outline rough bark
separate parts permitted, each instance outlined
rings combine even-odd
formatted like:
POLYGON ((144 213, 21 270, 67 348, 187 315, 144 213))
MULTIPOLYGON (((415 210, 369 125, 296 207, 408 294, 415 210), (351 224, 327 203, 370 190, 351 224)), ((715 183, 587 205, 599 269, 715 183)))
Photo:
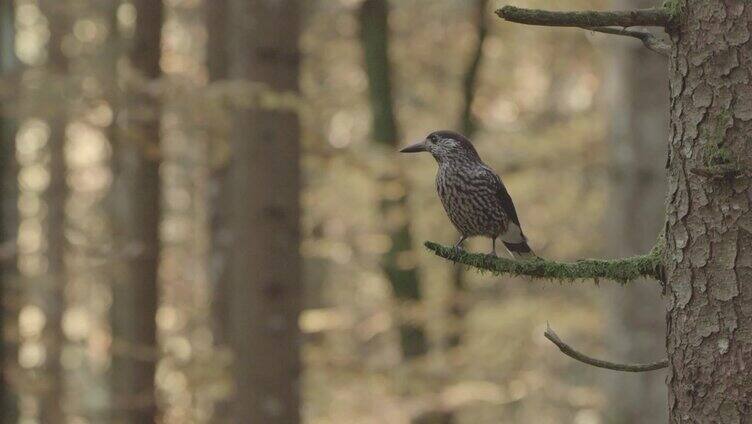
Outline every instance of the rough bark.
MULTIPOLYGON (((132 93, 126 93, 128 122, 119 137, 113 162, 116 172, 113 188, 114 206, 112 212, 117 238, 128 253, 125 272, 113 287, 112 322, 113 338, 126 345, 139 348, 155 349, 157 344, 155 319, 159 295, 158 286, 160 203, 159 147, 160 133, 159 106, 155 100, 132 93)), ((156 422, 157 412, 154 379, 156 363, 149 358, 140 358, 132 355, 115 354, 111 363, 113 395, 117 402, 133 406, 115 411, 114 422, 143 423, 156 422)), ((130 62, 135 71, 147 79, 158 78, 161 74, 159 64, 163 10, 161 1, 137 0, 133 3, 138 15, 129 55, 130 62)))
POLYGON ((669 68, 671 125, 669 138, 666 273, 668 281, 668 326, 667 347, 670 363, 668 380, 670 422, 725 423, 752 423, 752 281, 752 184, 748 172, 752 165, 752 146, 749 138, 752 133, 752 43, 750 39, 751 5, 745 1, 689 0, 682 3, 671 31, 673 46, 669 68), (737 178, 709 179, 690 172, 693 167, 725 165, 732 164, 748 173, 737 178))
MULTIPOLYGON (((615 38, 609 39, 614 45, 610 97, 612 106, 610 144, 611 158, 611 192, 608 206, 605 238, 609 256, 620 257, 641 253, 651 248, 664 222, 665 179, 663 175, 666 151, 664 140, 668 139, 667 59, 632 40, 615 38)), ((636 284, 626 290, 618 288, 609 290, 607 299, 610 357, 645 361, 665 357, 665 308, 659 288, 652 284, 636 284)), ((609 423, 658 423, 667 421, 665 370, 648 373, 633 374, 613 373, 607 374, 609 403, 608 407, 609 423)), ((637 8, 652 6, 653 0, 618 0, 613 3, 616 8, 637 8)))
MULTIPOLYGON (((299 380, 300 372, 298 319, 302 289, 301 285, 299 245, 299 202, 300 184, 299 152, 300 125, 297 113, 289 110, 268 110, 252 108, 239 111, 233 131, 232 152, 228 181, 231 192, 229 210, 233 240, 228 266, 230 295, 228 304, 232 347, 235 355, 234 370, 236 387, 231 422, 245 423, 292 424, 300 421, 299 380)), ((229 46, 229 77, 263 83, 278 91, 298 92, 299 58, 300 4, 295 0, 230 0, 229 46)))
MULTIPOLYGON (((368 78, 371 108, 373 117, 372 138, 374 142, 393 150, 399 145, 399 135, 394 110, 394 102, 392 94, 391 69, 389 58, 389 7, 386 0, 366 0, 362 5, 360 11, 361 39, 363 48, 365 70, 368 78)), ((415 265, 400 263, 400 258, 407 256, 412 249, 412 238, 408 219, 394 219, 395 216, 407 217, 407 189, 397 197, 384 195, 380 201, 380 208, 391 242, 389 251, 383 256, 381 266, 390 284, 396 300, 402 305, 406 306, 420 301, 422 297, 418 272, 415 265)), ((400 320, 399 329, 401 350, 405 358, 412 358, 424 355, 428 350, 428 342, 423 324, 400 320)), ((384 174, 379 182, 381 187, 405 186, 406 182, 399 168, 395 167, 384 174)))

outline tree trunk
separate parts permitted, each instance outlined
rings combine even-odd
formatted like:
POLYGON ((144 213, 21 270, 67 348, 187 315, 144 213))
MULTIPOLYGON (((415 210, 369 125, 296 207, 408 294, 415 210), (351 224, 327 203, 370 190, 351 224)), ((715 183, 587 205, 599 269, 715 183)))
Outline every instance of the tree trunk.
MULTIPOLYGON (((230 230, 228 226, 228 212, 224 204, 228 201, 227 184, 228 163, 212 163, 209 184, 209 201, 208 205, 211 237, 210 262, 210 277, 213 288, 212 313, 213 317, 213 331, 215 344, 220 346, 228 343, 228 285, 227 262, 228 250, 230 242, 230 230)), ((227 0, 217 0, 211 7, 206 7, 206 20, 208 36, 207 41, 207 65, 211 82, 222 81, 228 77, 227 32, 228 19, 227 14, 227 0)), ((215 140, 216 143, 226 143, 227 139, 215 140)))
MULTIPOLYGON (((64 422, 63 403, 64 390, 63 371, 60 360, 65 337, 61 325, 65 304, 65 289, 68 279, 65 257, 67 246, 65 231, 66 219, 65 206, 69 192, 67 184, 67 167, 65 159, 67 112, 64 105, 56 105, 48 123, 50 130, 49 137, 47 141, 49 182, 42 196, 47 212, 44 227, 46 239, 46 252, 47 265, 45 279, 43 286, 34 290, 37 295, 34 301, 46 314, 46 323, 42 335, 46 350, 44 369, 44 389, 39 396, 41 422, 58 423, 64 422)), ((70 30, 70 20, 66 13, 60 13, 60 6, 51 0, 41 2, 42 10, 48 20, 50 35, 47 52, 47 69, 53 78, 65 78, 68 73, 68 60, 63 51, 63 39, 70 30)))
MULTIPOLYGON (((394 111, 394 102, 392 97, 391 68, 388 55, 389 15, 387 0, 366 0, 362 5, 360 11, 361 37, 365 60, 365 69, 369 82, 371 109, 373 117, 373 126, 372 135, 374 142, 394 151, 400 143, 394 111)), ((415 264, 405 260, 412 250, 412 238, 409 225, 407 202, 407 188, 396 196, 383 194, 380 203, 383 221, 391 241, 390 250, 383 256, 381 266, 390 284, 395 297, 401 306, 408 306, 420 301, 422 297, 418 273, 415 264)), ((422 324, 399 319, 400 346, 405 359, 424 355, 429 349, 424 327, 422 324)), ((384 174, 379 182, 381 187, 405 187, 406 182, 397 166, 384 174)))
MULTIPOLYGON (((231 194, 228 205, 233 239, 228 268, 231 345, 234 349, 236 388, 231 421, 241 423, 299 423, 299 383, 300 371, 298 318, 302 293, 299 255, 300 129, 297 111, 249 108, 238 112, 234 126, 232 156, 228 178, 231 194)), ((231 0, 229 17, 230 62, 229 71, 231 77, 261 83, 278 92, 297 92, 299 73, 299 2, 295 0, 231 0)))
POLYGON ((18 222, 15 211, 17 198, 16 177, 16 167, 14 163, 15 151, 14 133, 11 120, 6 116, 1 116, 0 121, 0 179, 0 238, 0 423, 11 422, 14 415, 15 402, 12 398, 12 391, 6 378, 7 370, 12 368, 15 357, 11 348, 15 341, 9 339, 13 310, 8 306, 15 290, 15 257, 12 253, 16 246, 15 242, 18 222))
POLYGON ((688 0, 679 3, 681 7, 671 32, 674 48, 671 53, 669 71, 671 110, 668 171, 668 204, 666 230, 666 273, 668 284, 668 303, 669 406, 670 422, 727 423, 752 422, 752 271, 752 184, 749 179, 752 166, 752 82, 749 71, 752 67, 752 45, 749 26, 752 21, 752 6, 742 1, 688 0), (723 168, 740 170, 740 177, 706 177, 723 168))
POLYGON ((14 160, 15 156, 14 128, 13 123, 7 116, 1 116, 0 121, 0 183, 0 423, 11 423, 16 421, 16 399, 9 381, 6 377, 10 369, 17 368, 15 342, 10 335, 16 333, 10 329, 15 325, 13 314, 17 311, 17 307, 10 306, 17 290, 17 276, 15 251, 18 223, 16 210, 17 198, 17 167, 14 160))
MULTIPOLYGON (((16 292, 16 258, 12 253, 16 247, 16 237, 18 225, 17 206, 18 189, 17 184, 17 166, 15 162, 15 121, 7 107, 1 107, 0 112, 0 423, 11 423, 16 421, 16 400, 6 376, 7 370, 14 366, 15 356, 14 341, 7 339, 11 328, 13 309, 9 308, 10 300, 16 292)), ((14 53, 14 15, 13 0, 0 0, 0 75, 4 76, 15 68, 17 60, 14 53)))
MULTIPOLYGON (((122 280, 113 286, 112 323, 112 334, 117 343, 141 349, 157 349, 155 316, 158 304, 158 270, 160 251, 159 227, 160 223, 160 188, 159 161, 160 131, 159 106, 155 100, 132 93, 126 93, 128 123, 121 133, 113 161, 116 173, 113 189, 114 206, 111 211, 114 220, 117 237, 127 255, 126 272, 121 276, 122 280)), ((112 362, 112 380, 115 403, 132 406, 114 411, 115 422, 148 423, 157 421, 157 412, 154 379, 156 363, 152 358, 115 353, 112 362)), ((137 14, 136 24, 129 56, 132 67, 144 78, 155 79, 161 75, 160 66, 161 34, 163 18, 162 1, 136 0, 134 4, 137 14)))
MULTIPOLYGON (((665 180, 663 173, 665 162, 665 146, 662 141, 668 138, 668 115, 666 59, 633 40, 612 39, 615 45, 612 70, 613 82, 610 93, 612 101, 611 160, 611 189, 606 236, 609 254, 618 258, 648 252, 653 246, 662 227, 664 218, 665 180)), ((609 288, 608 304, 609 314, 609 343, 614 353, 611 357, 640 362, 646 362, 665 356, 665 307, 659 289, 643 280, 626 289, 619 287, 609 288)), ((609 404, 607 409, 610 423, 659 423, 667 420, 665 371, 638 374, 608 373, 609 404)), ((614 9, 650 8, 655 3, 651 0, 617 0, 614 9)))
POLYGON ((228 77, 228 22, 228 0, 212 0, 211 6, 206 8, 207 42, 207 64, 211 81, 218 81, 228 77))
MULTIPOLYGON (((227 179, 228 169, 227 159, 222 157, 222 162, 210 164, 209 196, 207 208, 209 219, 211 243, 209 263, 209 276, 212 288, 212 322, 214 342, 218 349, 225 349, 230 341, 230 321, 228 316, 230 296, 230 284, 227 264, 230 253, 231 231, 228 220, 229 214, 226 205, 229 198, 227 179)), ((209 78, 212 83, 224 80, 228 77, 228 0, 213 0, 210 8, 206 6, 207 48, 207 65, 209 78)), ((215 403, 213 418, 214 422, 227 422, 229 410, 228 399, 220 399, 215 403)), ((228 142, 227 138, 213 140, 214 145, 228 142)))

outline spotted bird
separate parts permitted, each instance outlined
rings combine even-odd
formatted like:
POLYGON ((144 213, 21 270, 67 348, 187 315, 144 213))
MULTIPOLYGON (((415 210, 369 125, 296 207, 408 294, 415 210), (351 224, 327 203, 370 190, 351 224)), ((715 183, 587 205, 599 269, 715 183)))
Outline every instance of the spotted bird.
POLYGON ((499 237, 514 258, 531 259, 536 257, 527 242, 512 200, 500 177, 483 162, 471 142, 461 134, 451 131, 443 130, 431 133, 424 140, 399 150, 403 153, 430 152, 438 164, 436 183, 438 195, 449 218, 461 235, 455 247, 459 248, 467 238, 477 236, 489 237, 492 241, 492 255, 496 256, 496 241, 499 237))

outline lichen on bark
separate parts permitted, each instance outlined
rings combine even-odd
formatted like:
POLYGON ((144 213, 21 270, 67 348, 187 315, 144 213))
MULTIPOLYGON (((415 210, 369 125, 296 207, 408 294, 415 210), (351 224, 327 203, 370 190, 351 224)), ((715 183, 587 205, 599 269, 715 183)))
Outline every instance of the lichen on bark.
POLYGON ((663 3, 662 7, 668 12, 672 19, 677 18, 682 12, 685 4, 685 0, 667 0, 663 3))

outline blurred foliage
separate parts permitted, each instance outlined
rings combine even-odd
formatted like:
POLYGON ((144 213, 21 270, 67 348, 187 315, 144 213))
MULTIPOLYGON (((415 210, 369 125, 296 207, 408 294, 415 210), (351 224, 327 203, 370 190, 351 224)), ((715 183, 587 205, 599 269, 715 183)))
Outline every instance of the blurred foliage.
MULTIPOLYGON (((80 422, 97 422, 104 410, 128 407, 108 398, 103 378, 111 355, 128 354, 159 360, 157 379, 165 423, 210 422, 214 403, 233 392, 227 366, 235 359, 225 347, 215 345, 211 331, 208 201, 208 178, 232 156, 227 143, 232 109, 239 107, 295 108, 303 118, 303 212, 306 306, 299 323, 304 336, 303 420, 309 423, 405 423, 427 411, 455 411, 458 423, 532 422, 593 424, 601 422, 605 405, 595 371, 563 358, 542 336, 547 319, 584 350, 597 355, 603 349, 598 336, 603 329, 595 288, 524 284, 517 279, 472 275, 461 302, 468 307, 462 346, 446 350, 441 344, 454 324, 449 312, 451 264, 425 252, 419 244, 428 239, 446 244, 456 239, 434 191, 435 165, 430 157, 400 157, 388 147, 369 142, 370 113, 356 13, 360 0, 301 0, 304 11, 302 98, 242 81, 207 82, 202 8, 211 7, 210 0, 167 0, 162 66, 165 76, 158 81, 143 81, 123 62, 103 55, 119 53, 119 48, 100 50, 107 34, 117 29, 126 41, 135 17, 127 2, 119 2, 114 23, 91 1, 71 1, 77 14, 68 48, 79 64, 64 79, 43 72, 46 21, 31 0, 17 0, 17 51, 26 68, 19 74, 6 76, 0 86, 1 96, 25 93, 15 112, 19 118, 20 209, 19 266, 23 274, 44 261, 39 229, 45 213, 34 193, 47 176, 43 159, 46 120, 63 104, 78 121, 69 127, 72 198, 69 204, 72 277, 63 325, 68 338, 65 356, 66 373, 73 376, 71 414, 80 422), (164 203, 161 302, 157 317, 160 333, 159 348, 123 345, 109 336, 106 320, 111 293, 108 287, 124 249, 101 210, 111 176, 107 161, 114 151, 110 129, 124 118, 118 114, 123 90, 140 90, 163 102, 163 150, 152 152, 163 160, 164 203), (391 245, 385 227, 409 219, 416 243, 411 253, 399 257, 404 266, 419 264, 426 299, 416 307, 395 303, 378 262, 391 245), (427 322, 431 351, 419 360, 404 362, 399 352, 396 317, 427 322), (380 217, 379 201, 399 197, 410 190, 409 216, 380 217), (407 170, 408 184, 381 184, 378 177, 398 162, 407 170)), ((492 16, 473 111, 477 128, 474 141, 483 159, 503 176, 534 249, 545 257, 565 260, 598 255, 603 242, 598 231, 607 194, 605 131, 602 87, 603 59, 597 48, 600 36, 567 29, 522 27, 504 24, 492 16)), ((392 0, 391 43, 397 116, 406 143, 435 129, 455 126, 461 111, 463 74, 473 46, 473 5, 465 0, 392 0)), ((39 328, 44 325, 44 311, 19 304, 20 369, 33 369, 40 360, 39 328)), ((28 394, 21 413, 34 416, 33 392, 28 379, 15 371, 15 388, 28 394)), ((604 1, 570 0, 567 8, 601 8, 604 1)), ((487 240, 474 240, 466 245, 472 251, 485 251, 487 240)), ((549 2, 520 0, 519 6, 540 7, 549 2)), ((125 138, 139 143, 137 134, 125 138)))
MULTIPOLYGON (((428 239, 450 243, 456 236, 441 207, 434 190, 435 165, 431 157, 404 157, 369 143, 369 112, 356 15, 359 1, 310 1, 303 41, 304 59, 303 92, 307 101, 304 211, 306 234, 303 251, 307 259, 310 309, 302 316, 303 330, 311 335, 306 345, 305 416, 312 423, 405 423, 428 410, 455 410, 458 422, 479 423, 512 422, 601 422, 604 398, 598 389, 596 373, 564 359, 543 339, 544 322, 549 319, 566 332, 592 337, 578 342, 597 352, 602 347, 594 336, 601 330, 594 288, 519 285, 514 280, 470 275, 470 291, 462 301, 470 307, 461 348, 444 350, 440 344, 453 324, 447 310, 451 266, 422 251, 420 241, 428 239), (432 348, 426 359, 404 363, 400 358, 391 310, 402 307, 391 299, 385 277, 378 271, 378 257, 390 248, 375 206, 381 196, 398 196, 405 190, 411 190, 410 216, 416 241, 410 260, 420 262, 426 300, 407 314, 428 322, 432 348), (376 176, 397 162, 401 160, 410 177, 410 186, 379 186, 376 176)), ((549 258, 568 259, 597 255, 602 242, 597 235, 607 189, 601 85, 602 61, 590 34, 569 30, 511 26, 492 19, 474 110, 479 128, 474 140, 483 159, 504 177, 535 251, 549 258)), ((396 84, 397 116, 407 144, 435 129, 455 126, 460 114, 463 76, 474 38, 472 1, 392 1, 391 50, 396 84)), ((599 8, 602 2, 569 1, 567 8, 599 8)), ((475 240, 468 244, 470 251, 485 251, 487 240, 475 240)), ((544 6, 544 2, 523 2, 522 6, 544 6)))

